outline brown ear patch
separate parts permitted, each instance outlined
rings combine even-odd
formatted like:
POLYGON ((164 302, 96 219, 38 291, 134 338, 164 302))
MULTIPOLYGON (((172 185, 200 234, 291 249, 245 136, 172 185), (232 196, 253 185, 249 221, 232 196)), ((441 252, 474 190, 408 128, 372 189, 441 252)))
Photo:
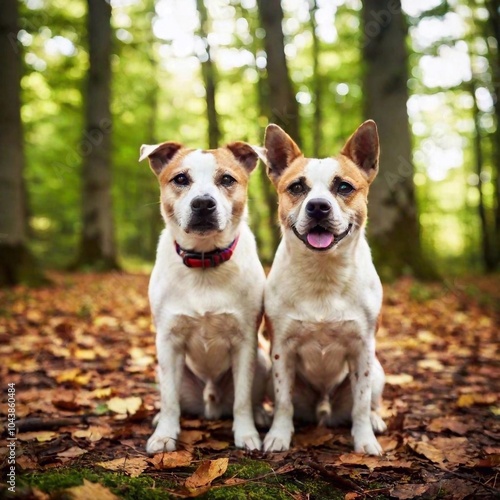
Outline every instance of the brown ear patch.
POLYGON ((238 141, 226 145, 226 148, 233 154, 236 159, 247 171, 249 173, 254 170, 257 164, 258 160, 258 156, 252 147, 248 144, 243 142, 238 141))
POLYGON ((164 168, 173 158, 178 151, 183 148, 182 144, 175 142, 166 142, 158 145, 142 145, 140 149, 140 156, 139 161, 141 161, 147 157, 151 168, 158 177, 164 168))
POLYGON ((266 128, 265 139, 265 147, 267 151, 268 175, 273 182, 276 183, 284 171, 294 160, 302 155, 301 150, 289 135, 285 131, 275 124, 271 124, 266 128))
POLYGON ((358 128, 347 141, 341 152, 345 156, 353 161, 356 165, 364 174, 371 184, 378 171, 380 147, 377 126, 373 120, 368 120, 358 127, 358 128))

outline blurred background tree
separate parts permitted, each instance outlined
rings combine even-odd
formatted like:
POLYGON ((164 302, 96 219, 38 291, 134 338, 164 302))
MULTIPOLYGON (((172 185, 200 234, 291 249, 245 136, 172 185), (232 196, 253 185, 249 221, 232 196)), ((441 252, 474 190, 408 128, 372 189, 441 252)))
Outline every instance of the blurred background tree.
MULTIPOLYGON (((10 13, 19 8, 19 28, 11 15, 0 15, 3 72, 0 114, 1 174, 0 252, 5 250, 6 234, 20 242, 43 266, 63 268, 74 262, 91 267, 147 268, 152 262, 161 225, 157 184, 146 164, 137 164, 139 145, 176 139, 192 147, 208 147, 238 139, 261 145, 267 122, 279 122, 301 145, 306 155, 325 156, 337 154, 347 138, 365 118, 374 118, 379 124, 382 147, 381 170, 371 192, 369 236, 380 273, 389 280, 407 274, 423 277, 498 270, 500 259, 500 107, 499 0, 402 0, 215 0, 73 0, 4 0, 1 8, 10 13), (98 36, 92 33, 92 2, 100 3, 100 18, 106 27, 98 36), (103 135, 98 145, 93 145, 87 136, 93 131, 103 135), (17 80, 13 71, 16 58, 20 66, 17 80), (92 95, 92 82, 101 90, 92 95), (14 95, 21 93, 21 107, 14 95)), ((279 238, 274 192, 261 167, 251 178, 249 212, 264 263, 270 264, 279 238)), ((16 273, 11 281, 23 279, 16 273)))

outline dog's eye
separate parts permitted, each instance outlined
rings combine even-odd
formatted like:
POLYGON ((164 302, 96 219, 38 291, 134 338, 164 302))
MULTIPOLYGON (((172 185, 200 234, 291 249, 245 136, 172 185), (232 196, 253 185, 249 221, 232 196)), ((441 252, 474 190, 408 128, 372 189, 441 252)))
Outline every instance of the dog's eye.
POLYGON ((304 186, 302 182, 299 181, 292 184, 288 187, 289 192, 296 195, 301 194, 305 191, 305 190, 304 186))
POLYGON ((187 186, 189 185, 189 181, 188 177, 184 174, 179 174, 173 178, 174 185, 175 184, 179 186, 187 186))
POLYGON ((220 182, 221 182, 221 185, 225 187, 229 187, 233 185, 236 181, 233 177, 227 174, 226 174, 224 175, 223 175, 220 182))
POLYGON ((341 182, 338 186, 337 191, 339 194, 344 195, 350 194, 353 190, 354 192, 354 187, 348 183, 346 182, 341 182))

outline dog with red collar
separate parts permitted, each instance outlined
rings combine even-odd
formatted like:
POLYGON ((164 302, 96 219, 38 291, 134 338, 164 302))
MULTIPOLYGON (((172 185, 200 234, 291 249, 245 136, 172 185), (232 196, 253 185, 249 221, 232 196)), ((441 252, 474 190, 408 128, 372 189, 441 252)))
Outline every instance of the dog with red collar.
POLYGON ((156 429, 145 446, 149 454, 175 450, 180 430, 180 413, 199 415, 211 419, 232 415, 235 446, 252 450, 262 448, 254 417, 263 418, 261 403, 264 395, 271 362, 264 351, 258 348, 257 333, 262 317, 265 274, 257 254, 255 239, 247 223, 247 187, 250 174, 257 164, 258 156, 251 146, 240 141, 214 150, 193 150, 174 142, 166 142, 159 145, 142 145, 140 153, 140 161, 146 158, 159 181, 161 194, 160 207, 166 226, 161 235, 149 287, 149 296, 155 327, 161 402, 156 429))

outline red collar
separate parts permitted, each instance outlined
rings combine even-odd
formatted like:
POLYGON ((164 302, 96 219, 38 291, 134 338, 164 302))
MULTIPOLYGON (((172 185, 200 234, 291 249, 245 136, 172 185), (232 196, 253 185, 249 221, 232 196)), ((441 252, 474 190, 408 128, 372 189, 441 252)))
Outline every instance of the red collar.
POLYGON ((231 259, 239 238, 239 235, 227 248, 221 249, 216 249, 210 252, 201 252, 201 253, 189 250, 182 249, 176 241, 175 243, 175 247, 178 254, 182 259, 185 266, 192 268, 214 268, 231 259))

